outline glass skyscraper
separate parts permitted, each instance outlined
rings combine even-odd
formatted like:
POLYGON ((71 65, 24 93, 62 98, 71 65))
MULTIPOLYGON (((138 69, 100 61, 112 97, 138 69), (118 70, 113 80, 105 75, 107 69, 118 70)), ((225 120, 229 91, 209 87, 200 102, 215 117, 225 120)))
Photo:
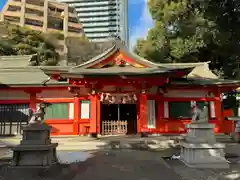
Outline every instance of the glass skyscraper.
POLYGON ((89 40, 97 42, 103 42, 109 40, 113 37, 119 36, 125 43, 128 47, 129 42, 128 27, 128 0, 57 0, 60 2, 68 3, 69 5, 74 7, 77 12, 79 19, 83 26, 84 31, 89 40))

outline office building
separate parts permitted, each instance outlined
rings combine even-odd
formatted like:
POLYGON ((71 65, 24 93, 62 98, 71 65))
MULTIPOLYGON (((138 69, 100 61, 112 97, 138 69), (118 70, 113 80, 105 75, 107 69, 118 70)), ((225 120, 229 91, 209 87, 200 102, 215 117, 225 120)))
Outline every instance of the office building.
POLYGON ((57 0, 60 2, 68 3, 70 7, 74 7, 78 15, 79 19, 83 26, 84 31, 89 40, 97 42, 101 42, 109 40, 113 37, 119 36, 125 43, 127 45, 129 44, 128 29, 128 0, 57 0))
POLYGON ((3 8, 1 13, 0 20, 21 26, 28 27, 34 30, 45 32, 61 32, 64 36, 63 40, 59 41, 60 44, 59 47, 60 56, 61 55, 67 54, 67 48, 64 40, 66 37, 73 36, 81 37, 84 34, 82 26, 78 19, 77 14, 73 7, 68 6, 70 5, 50 0, 8 0, 3 8))

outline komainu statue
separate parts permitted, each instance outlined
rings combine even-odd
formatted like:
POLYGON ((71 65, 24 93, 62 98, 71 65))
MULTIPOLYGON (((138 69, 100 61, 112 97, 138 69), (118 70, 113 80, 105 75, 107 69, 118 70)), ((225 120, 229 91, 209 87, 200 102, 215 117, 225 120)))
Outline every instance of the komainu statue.
POLYGON ((209 115, 208 111, 209 111, 207 106, 204 106, 203 110, 199 109, 196 103, 197 102, 191 102, 192 114, 192 123, 207 123, 209 119, 209 118, 208 114, 209 115))
POLYGON ((41 103, 37 109, 35 113, 32 109, 29 109, 29 124, 39 124, 43 122, 44 120, 45 112, 45 108, 46 110, 47 104, 45 103, 41 103))

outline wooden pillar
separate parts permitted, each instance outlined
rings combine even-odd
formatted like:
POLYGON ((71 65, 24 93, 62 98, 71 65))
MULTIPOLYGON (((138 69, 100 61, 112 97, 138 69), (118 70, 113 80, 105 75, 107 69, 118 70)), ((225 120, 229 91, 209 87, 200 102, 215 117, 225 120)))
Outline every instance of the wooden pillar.
POLYGON ((74 99, 74 121, 73 128, 74 134, 79 134, 80 132, 79 133, 79 128, 80 112, 80 100, 78 96, 75 96, 74 99))
POLYGON ((29 108, 32 109, 35 113, 36 109, 37 100, 36 97, 36 92, 30 92, 30 101, 29 108))
POLYGON ((139 96, 139 102, 140 110, 139 114, 140 118, 139 116, 140 120, 140 133, 142 132, 146 132, 147 128, 147 96, 145 92, 146 91, 142 91, 139 96))
POLYGON ((215 113, 217 122, 216 123, 216 128, 217 132, 221 131, 223 123, 224 117, 223 119, 222 114, 221 99, 221 94, 219 90, 217 90, 215 94, 216 98, 215 96, 215 113))
POLYGON ((97 134, 101 134, 101 113, 100 115, 101 111, 101 105, 100 98, 101 97, 97 96, 98 100, 97 98, 97 134))
POLYGON ((97 118, 98 118, 97 114, 98 98, 97 94, 93 93, 95 94, 91 94, 90 97, 90 129, 89 131, 91 135, 95 136, 97 133, 97 118))
POLYGON ((157 96, 157 108, 156 106, 157 110, 157 114, 156 118, 157 120, 156 125, 156 129, 159 131, 161 129, 161 125, 162 123, 161 122, 164 117, 164 105, 163 94, 161 94, 157 96))

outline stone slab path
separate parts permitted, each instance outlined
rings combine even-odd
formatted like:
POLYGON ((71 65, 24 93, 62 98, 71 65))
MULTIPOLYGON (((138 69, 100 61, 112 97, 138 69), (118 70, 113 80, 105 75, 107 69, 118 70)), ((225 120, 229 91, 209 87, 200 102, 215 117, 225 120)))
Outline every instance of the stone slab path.
POLYGON ((179 180, 181 179, 165 162, 157 153, 153 153, 145 151, 121 150, 116 150, 112 151, 107 151, 99 153, 96 157, 93 158, 88 161, 86 161, 85 168, 82 172, 79 172, 73 180, 82 180, 80 179, 89 180, 121 180, 125 179, 134 180, 149 180, 164 179, 179 180))
POLYGON ((161 157, 156 153, 144 151, 122 150, 115 150, 111 151, 103 151, 97 152, 92 153, 92 157, 83 162, 73 163, 69 165, 56 165, 51 168, 47 170, 39 169, 13 169, 6 166, 2 166, 0 170, 0 180, 17 180, 21 179, 28 180, 90 180, 121 180, 125 179, 134 180, 151 180, 162 179, 181 180, 180 176, 175 173, 173 169, 169 167, 161 157))

